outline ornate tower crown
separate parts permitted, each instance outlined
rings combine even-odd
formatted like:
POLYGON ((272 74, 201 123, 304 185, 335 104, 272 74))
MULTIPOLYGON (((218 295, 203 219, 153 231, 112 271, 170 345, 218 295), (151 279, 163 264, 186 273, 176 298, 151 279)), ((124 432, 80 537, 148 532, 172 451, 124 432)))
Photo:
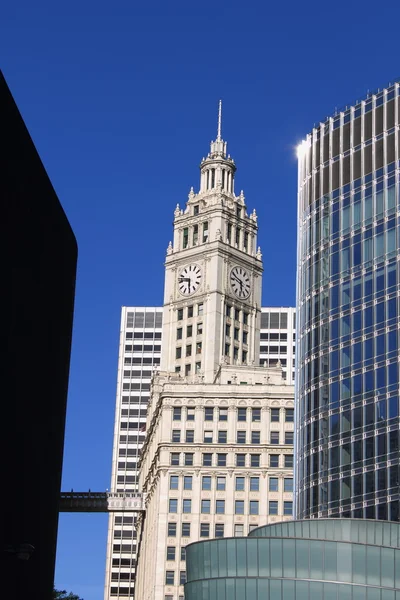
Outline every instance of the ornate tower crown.
POLYGON ((219 101, 218 120, 217 137, 215 141, 211 141, 209 154, 202 161, 200 165, 201 174, 200 187, 200 193, 205 193, 213 190, 218 189, 230 194, 234 194, 234 176, 236 169, 234 161, 230 156, 226 154, 227 144, 221 137, 222 115, 222 100, 219 101))

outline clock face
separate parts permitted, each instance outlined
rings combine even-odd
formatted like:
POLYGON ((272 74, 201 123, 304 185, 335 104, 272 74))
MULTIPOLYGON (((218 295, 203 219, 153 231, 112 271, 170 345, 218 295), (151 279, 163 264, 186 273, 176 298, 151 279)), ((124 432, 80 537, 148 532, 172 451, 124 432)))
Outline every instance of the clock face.
POLYGON ((240 299, 245 299, 249 297, 251 288, 250 277, 246 270, 241 267, 237 266, 231 270, 230 275, 230 284, 233 291, 236 296, 240 299))
POLYGON ((197 265, 189 265, 184 267, 178 276, 178 286, 179 290, 182 295, 189 295, 194 293, 198 288, 201 282, 202 275, 200 267, 197 265))

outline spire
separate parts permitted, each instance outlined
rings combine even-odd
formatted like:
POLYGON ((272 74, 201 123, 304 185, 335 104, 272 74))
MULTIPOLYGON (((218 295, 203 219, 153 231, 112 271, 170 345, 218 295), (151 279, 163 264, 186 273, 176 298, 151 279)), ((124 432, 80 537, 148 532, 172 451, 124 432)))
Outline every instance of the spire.
POLYGON ((222 113, 222 100, 219 100, 218 120, 217 141, 221 141, 221 131, 222 113))

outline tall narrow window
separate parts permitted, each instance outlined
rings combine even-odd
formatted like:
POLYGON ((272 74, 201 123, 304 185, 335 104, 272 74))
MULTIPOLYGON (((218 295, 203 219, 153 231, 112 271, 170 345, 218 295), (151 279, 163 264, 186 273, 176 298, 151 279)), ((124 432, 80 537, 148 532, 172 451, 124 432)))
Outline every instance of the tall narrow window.
POLYGON ((232 225, 229 223, 228 222, 227 229, 227 241, 230 245, 231 242, 232 234, 232 225))
POLYGON ((240 241, 240 228, 236 228, 235 241, 236 246, 239 247, 240 241))
POLYGON ((248 246, 249 236, 248 232, 245 232, 244 235, 244 244, 243 242, 244 249, 247 253, 248 249, 248 246))
POLYGON ((196 246, 198 243, 198 225, 194 225, 193 228, 193 246, 196 246))
POLYGON ((202 242, 204 243, 208 241, 209 232, 208 227, 208 223, 207 221, 203 223, 203 235, 202 242))
POLYGON ((215 186, 215 169, 212 169, 211 172, 211 188, 212 190, 215 186))
POLYGON ((225 171, 223 168, 222 173, 222 188, 225 189, 225 171))
POLYGON ((183 249, 187 248, 188 246, 189 232, 188 228, 184 228, 183 231, 183 249))

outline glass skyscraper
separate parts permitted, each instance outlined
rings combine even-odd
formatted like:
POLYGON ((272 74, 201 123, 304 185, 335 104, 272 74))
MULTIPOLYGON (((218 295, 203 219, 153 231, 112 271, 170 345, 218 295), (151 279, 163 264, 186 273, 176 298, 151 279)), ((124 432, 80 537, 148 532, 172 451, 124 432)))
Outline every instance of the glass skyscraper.
POLYGON ((297 474, 296 514, 299 519, 325 516, 399 520, 399 330, 399 262, 400 86, 396 82, 335 114, 314 128, 299 148, 297 320, 296 376, 297 392, 297 474))

